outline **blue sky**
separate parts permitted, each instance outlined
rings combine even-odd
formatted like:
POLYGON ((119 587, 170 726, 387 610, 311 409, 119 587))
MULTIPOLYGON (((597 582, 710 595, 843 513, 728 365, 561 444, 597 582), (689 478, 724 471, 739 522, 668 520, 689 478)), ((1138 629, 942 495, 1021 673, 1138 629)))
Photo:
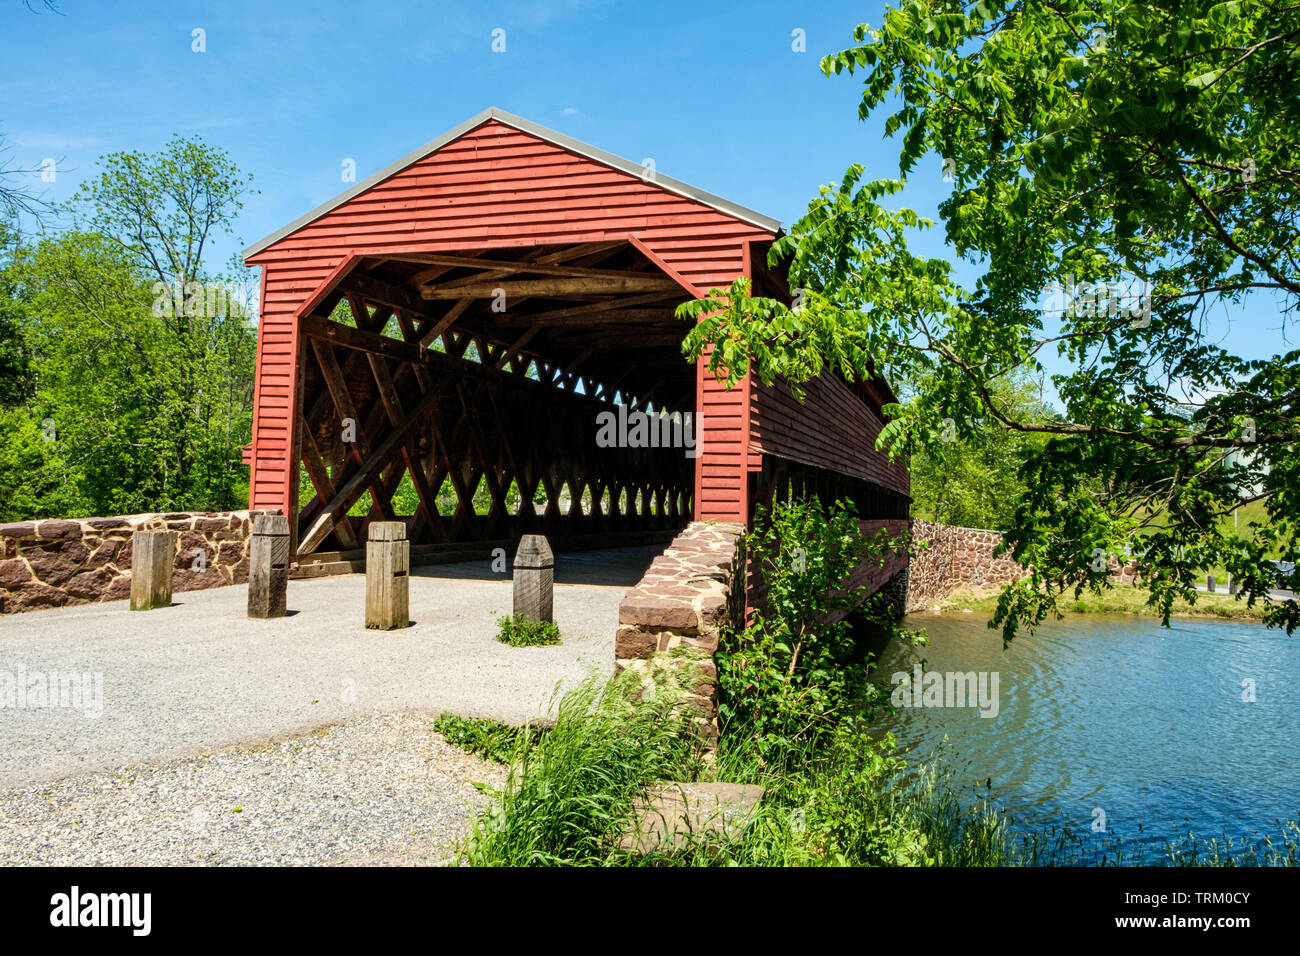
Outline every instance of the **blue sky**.
POLYGON ((4 0, 0 120, 18 163, 34 165, 50 155, 66 167, 49 196, 65 199, 106 151, 160 148, 173 133, 196 134, 226 149, 263 192, 249 202, 238 227, 249 244, 346 188, 340 176, 343 159, 355 159, 359 180, 489 106, 497 106, 637 162, 651 156, 658 170, 780 219, 787 225, 799 216, 820 183, 838 178, 849 163, 868 159, 885 175, 896 170, 896 148, 881 148, 880 135, 856 121, 857 81, 826 79, 816 67, 821 54, 850 45, 852 27, 880 11, 830 2, 805 11, 786 4, 613 3, 569 0, 529 3, 153 3, 59 0, 64 16, 28 14, 19 0, 4 0), (506 53, 492 53, 492 30, 506 30, 506 53), (193 29, 205 30, 207 53, 191 52, 193 29), (791 33, 805 30, 808 53, 793 53, 791 33))
MULTIPOLYGON (((172 134, 197 135, 226 150, 262 193, 249 198, 234 236, 219 246, 218 259, 227 257, 345 189, 341 164, 352 158, 360 180, 490 105, 499 107, 637 162, 653 157, 657 170, 792 224, 821 183, 837 180, 851 162, 864 162, 871 177, 897 175, 898 143, 882 139, 883 116, 858 122, 859 80, 845 76, 828 79, 816 68, 821 55, 850 45, 856 23, 881 23, 883 3, 616 3, 611 0, 547 0, 503 3, 171 2, 59 0, 61 15, 29 12, 19 0, 0 0, 0 122, 14 166, 33 167, 53 157, 61 169, 46 198, 65 200, 105 153, 125 149, 158 150, 172 134), (492 52, 492 31, 505 29, 506 53, 492 52), (807 53, 792 51, 792 31, 805 31, 807 53), (206 53, 192 52, 195 29, 204 30, 206 53)), ((1272 355, 1282 346, 1276 310, 1265 300, 1251 319, 1223 320, 1218 333, 1247 355, 1272 355)), ((937 158, 914 171, 899 202, 930 216, 947 189, 937 158)), ((944 254, 940 228, 918 241, 918 252, 944 254)))

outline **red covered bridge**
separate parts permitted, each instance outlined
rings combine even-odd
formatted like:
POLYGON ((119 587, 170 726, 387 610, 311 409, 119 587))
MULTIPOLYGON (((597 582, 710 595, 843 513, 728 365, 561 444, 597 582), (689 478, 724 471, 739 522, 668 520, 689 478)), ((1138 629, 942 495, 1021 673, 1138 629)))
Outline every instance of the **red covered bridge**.
MULTIPOLYGON (((280 509, 289 516, 301 575, 359 569, 369 520, 406 520, 413 563, 485 555, 496 546, 512 551, 522 533, 544 532, 558 551, 663 540, 692 519, 748 523, 757 505, 791 484, 805 492, 855 499, 863 517, 904 526, 908 513, 908 471, 873 449, 891 391, 884 381, 849 382, 831 373, 810 384, 802 406, 782 386, 767 388, 749 378, 728 391, 680 353, 685 327, 672 313, 681 302, 748 275, 758 293, 789 300, 785 277, 766 267, 768 249, 781 230, 777 221, 496 109, 488 109, 251 247, 245 259, 263 268, 253 439, 245 454, 251 468, 250 507, 280 509), (666 416, 692 450, 600 440, 598 415, 628 411, 666 416), (407 488, 412 515, 394 513, 398 486, 407 488)), ((875 574, 877 585, 906 565, 902 559, 875 574)))

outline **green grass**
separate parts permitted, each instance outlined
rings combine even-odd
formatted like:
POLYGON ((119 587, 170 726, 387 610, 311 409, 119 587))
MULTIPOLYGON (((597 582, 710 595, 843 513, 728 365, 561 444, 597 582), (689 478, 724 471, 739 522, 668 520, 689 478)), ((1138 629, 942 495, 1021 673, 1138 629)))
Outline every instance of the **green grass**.
POLYGON ((700 767, 701 745, 692 723, 681 719, 667 701, 636 703, 641 686, 634 680, 599 681, 593 676, 561 698, 554 728, 534 739, 519 738, 522 745, 502 790, 494 794, 494 805, 476 820, 472 835, 461 849, 463 861, 476 866, 594 865, 627 860, 617 846, 618 839, 631 815, 633 802, 652 780, 694 778, 700 767))
POLYGON ((995 865, 1008 862, 1014 846, 1000 817, 986 806, 965 810, 944 778, 930 771, 912 772, 895 753, 893 740, 872 741, 850 720, 824 749, 796 748, 760 759, 741 733, 710 762, 703 759, 701 739, 671 694, 659 692, 645 700, 640 680, 628 674, 607 683, 591 678, 561 698, 555 728, 541 735, 480 726, 458 735, 461 722, 444 720, 449 741, 468 748, 486 748, 501 756, 513 748, 508 781, 460 848, 462 862, 478 866, 575 865, 634 866, 995 865), (670 850, 642 855, 622 848, 619 841, 633 821, 634 805, 660 780, 703 780, 762 784, 768 791, 745 830, 738 835, 698 834, 670 850))
POLYGON ((715 772, 733 782, 758 783, 766 788, 764 799, 746 829, 731 840, 705 834, 681 847, 636 860, 641 864, 686 866, 994 866, 1011 862, 1015 849, 1003 816, 978 799, 968 806, 958 799, 946 772, 935 766, 912 768, 898 755, 893 738, 871 739, 856 721, 845 721, 827 743, 815 749, 804 745, 758 762, 743 735, 727 734, 729 751, 721 756, 715 772))
POLYGON ((556 645, 561 643, 560 633, 557 625, 551 621, 533 621, 517 616, 504 616, 498 619, 499 629, 498 640, 513 647, 528 647, 556 645))
POLYGON ((458 748, 500 764, 508 764, 545 731, 534 726, 518 728, 493 720, 481 718, 468 718, 444 712, 434 723, 433 729, 458 748))
MULTIPOLYGON (((1149 593, 1127 584, 1120 584, 1097 595, 1085 590, 1077 600, 1068 595, 1058 599, 1058 609, 1064 614, 1087 613, 1117 613, 1159 617, 1159 612, 1145 603, 1149 593)), ((1261 617, 1259 606, 1249 608, 1244 600, 1225 593, 1199 593, 1194 603, 1176 600, 1173 607, 1173 617, 1208 617, 1222 619, 1260 621, 1261 617)), ((942 613, 959 613, 967 611, 991 615, 997 607, 998 591, 968 589, 955 592, 938 603, 942 613)))
MULTIPOLYGON (((509 778, 458 850, 462 863, 479 866, 579 865, 626 866, 992 866, 1127 865, 1123 841, 1114 833, 1101 837, 1057 827, 1017 833, 1006 816, 977 793, 959 790, 941 758, 923 766, 908 765, 890 737, 871 739, 858 719, 848 719, 820 746, 801 745, 761 759, 743 731, 727 733, 713 760, 704 760, 693 722, 683 717, 670 694, 644 699, 640 682, 627 674, 608 683, 591 678, 562 697, 555 729, 543 733, 445 716, 439 719, 450 742, 509 762, 509 778), (632 821, 635 803, 662 780, 722 780, 763 785, 767 792, 744 830, 726 838, 713 832, 697 834, 671 849, 640 855, 619 846, 632 821)), ((1190 833, 1166 845, 1163 863, 1176 866, 1282 866, 1300 864, 1300 826, 1287 820, 1276 835, 1249 842, 1228 837, 1205 839, 1190 833)))

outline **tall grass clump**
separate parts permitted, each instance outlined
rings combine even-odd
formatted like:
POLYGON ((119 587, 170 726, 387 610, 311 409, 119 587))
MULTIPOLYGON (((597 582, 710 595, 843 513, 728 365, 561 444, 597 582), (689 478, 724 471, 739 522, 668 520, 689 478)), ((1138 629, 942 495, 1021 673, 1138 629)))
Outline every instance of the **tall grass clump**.
POLYGON ((763 784, 767 793, 745 829, 726 841, 705 832, 681 846, 638 862, 682 866, 997 866, 1013 861, 1015 849, 1002 816, 983 802, 969 808, 957 799, 949 777, 934 766, 911 768, 899 754, 892 736, 876 739, 866 734, 858 720, 846 720, 827 738, 814 745, 807 741, 781 751, 768 750, 760 760, 752 749, 745 759, 736 750, 720 757, 714 772, 730 781, 763 784))
POLYGON ((464 862, 477 866, 599 865, 619 855, 618 840, 631 819, 633 803, 653 780, 694 778, 700 765, 701 743, 693 722, 679 714, 679 703, 669 694, 647 695, 634 675, 626 674, 609 682, 592 676, 560 698, 555 726, 541 736, 520 736, 518 753, 503 789, 495 794, 492 808, 476 820, 472 834, 461 851, 464 862))

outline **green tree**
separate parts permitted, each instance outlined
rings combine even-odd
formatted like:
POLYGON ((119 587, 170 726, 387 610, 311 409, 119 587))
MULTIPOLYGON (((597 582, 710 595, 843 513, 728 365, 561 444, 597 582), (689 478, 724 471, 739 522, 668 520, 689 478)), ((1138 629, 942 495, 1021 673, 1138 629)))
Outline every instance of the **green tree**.
MULTIPOLYGON (((1047 436, 1008 429, 982 429, 962 437, 958 436, 955 421, 941 422, 939 442, 921 445, 910 458, 912 516, 959 526, 1005 530, 1013 525, 1015 509, 1027 490, 1025 477, 1027 466, 1043 447, 1047 436)), ((991 393, 1002 408, 1016 421, 1051 420, 1053 413, 1040 398, 1037 386, 1023 375, 991 382, 991 393)))
POLYGON ((20 242, 20 234, 15 224, 0 219, 0 409, 20 405, 31 394, 31 383, 27 350, 23 339, 20 318, 14 300, 15 282, 9 265, 20 242))
POLYGON ((59 445, 54 420, 39 418, 25 407, 0 408, 0 521, 12 521, 43 516, 88 514, 91 510, 81 496, 78 470, 70 467, 62 455, 66 446, 59 445))
POLYGON ((81 187, 70 210, 79 226, 14 248, 4 268, 0 317, 15 317, 28 361, 26 415, 41 426, 42 448, 27 447, 32 430, 17 428, 5 432, 0 485, 23 487, 22 464, 38 453, 59 463, 61 477, 55 492, 33 486, 6 506, 28 516, 237 508, 246 498, 247 474, 240 460, 240 446, 249 439, 255 338, 244 312, 245 295, 230 293, 240 277, 207 272, 204 260, 214 235, 230 228, 245 186, 223 152, 196 141, 175 140, 158 156, 122 152, 104 158, 102 173, 81 187))
MULTIPOLYGON (((174 137, 160 153, 118 152, 101 158, 102 172, 81 185, 70 205, 75 217, 119 246, 144 275, 168 284, 182 284, 207 278, 205 257, 215 236, 230 232, 253 177, 241 175, 228 154, 199 140, 174 137)), ((176 315, 175 330, 184 335, 187 315, 176 315)))
MULTIPOLYGON (((993 428, 1045 436, 1043 448, 1030 460, 1008 537, 1015 557, 1035 573, 1003 592, 995 619, 1009 638, 1020 622, 1041 622, 1064 592, 1109 587, 1096 555, 1133 551, 1153 604, 1167 616, 1175 597, 1195 598, 1194 582, 1208 567, 1226 567, 1254 604, 1277 582, 1271 557, 1295 561, 1300 492, 1299 350, 1250 361, 1228 350, 1205 324, 1215 310, 1241 313, 1269 294, 1287 315, 1300 303, 1300 263, 1296 262, 1300 100, 1300 6, 1268 2, 1130 2, 1086 0, 912 0, 886 12, 880 29, 857 28, 856 45, 822 61, 825 73, 864 73, 860 118, 886 110, 885 133, 901 138, 900 173, 950 174, 953 192, 939 207, 949 245, 978 275, 973 288, 960 287, 950 263, 910 252, 908 233, 933 224, 908 209, 888 210, 880 202, 903 188, 903 179, 864 181, 864 167, 852 165, 838 185, 824 187, 801 221, 771 249, 773 262, 789 260, 792 285, 806 291, 800 310, 750 296, 744 280, 680 311, 703 320, 687 339, 693 355, 712 342, 714 370, 731 377, 751 366, 761 376, 805 380, 828 366, 927 386, 891 412, 881 445, 933 447, 944 419, 954 420, 960 437, 993 428), (1052 379, 1064 407, 1061 419, 1016 420, 990 385, 1019 369, 1037 377, 1054 349, 1073 369, 1052 379), (1223 529, 1223 518, 1245 500, 1261 500, 1267 515, 1240 538, 1223 529)), ((1264 619, 1290 631, 1300 624, 1300 606, 1293 600, 1266 604, 1264 619)))

